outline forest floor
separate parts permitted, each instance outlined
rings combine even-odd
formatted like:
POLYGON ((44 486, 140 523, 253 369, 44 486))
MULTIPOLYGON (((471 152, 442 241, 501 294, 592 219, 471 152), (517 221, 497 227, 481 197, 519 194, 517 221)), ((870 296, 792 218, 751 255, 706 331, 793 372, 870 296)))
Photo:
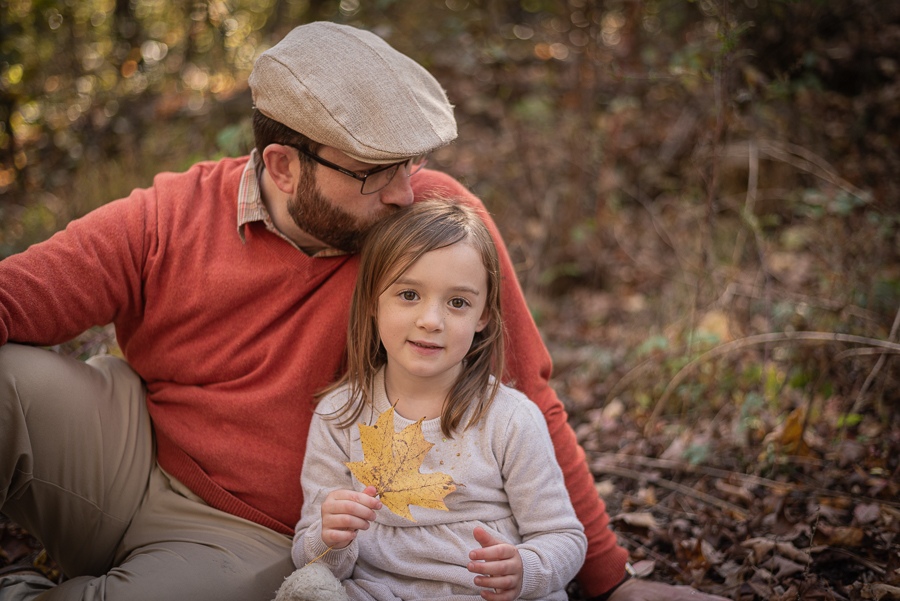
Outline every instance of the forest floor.
POLYGON ((706 404, 702 399, 673 416, 654 418, 655 399, 625 399, 628 384, 657 374, 640 373, 642 364, 663 362, 658 356, 626 371, 614 348, 638 348, 647 336, 646 325, 626 309, 641 302, 608 293, 584 290, 547 304, 541 328, 555 361, 554 387, 568 406, 571 422, 583 447, 620 544, 628 550, 639 574, 652 579, 688 585, 735 600, 900 599, 900 422, 877 418, 875 410, 856 417, 852 426, 846 423, 847 404, 838 396, 816 399, 807 419, 807 404, 785 412, 786 402, 706 404), (616 315, 608 326, 596 325, 597 307, 605 307, 616 315), (596 376, 599 365, 616 364, 607 380, 596 376))

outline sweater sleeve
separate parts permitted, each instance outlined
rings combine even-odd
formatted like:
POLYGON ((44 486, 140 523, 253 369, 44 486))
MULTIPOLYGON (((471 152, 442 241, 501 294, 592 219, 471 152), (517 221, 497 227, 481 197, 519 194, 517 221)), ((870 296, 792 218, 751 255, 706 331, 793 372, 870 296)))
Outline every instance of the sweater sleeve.
POLYGON ((46 241, 32 246, 25 251, 0 261, 0 343, 13 342, 48 345, 64 342, 91 327, 136 317, 141 311, 142 269, 155 227, 155 192, 150 189, 134 191, 130 197, 107 204, 74 221, 46 241))
POLYGON ((548 427, 556 457, 563 474, 571 502, 588 538, 587 556, 578 578, 587 596, 595 596, 605 592, 620 582, 624 574, 628 553, 617 545, 616 537, 608 527, 609 519, 605 507, 594 486, 594 479, 587 466, 584 450, 578 444, 563 406, 549 384, 552 367, 551 360, 527 306, 510 257, 497 227, 480 201, 453 178, 443 173, 423 170, 422 177, 411 180, 417 197, 438 194, 460 199, 478 210, 494 238, 500 259, 503 282, 502 304, 507 353, 506 369, 504 380, 527 395, 540 409, 548 427))
POLYGON ((500 424, 505 430, 492 437, 498 447, 493 451, 500 460, 505 492, 523 541, 517 546, 524 566, 523 585, 520 597, 524 599, 544 599, 552 593, 564 589, 570 580, 577 574, 583 563, 588 543, 568 496, 562 472, 553 457, 553 446, 542 416, 535 406, 516 392, 507 389, 507 393, 518 397, 518 402, 511 405, 507 418, 500 424))
POLYGON ((324 563, 340 581, 351 577, 358 555, 359 546, 356 538, 344 549, 328 550, 321 537, 321 505, 331 491, 340 489, 353 490, 351 475, 344 462, 350 461, 350 429, 339 429, 334 420, 323 419, 319 412, 327 413, 335 406, 334 395, 330 395, 321 402, 311 421, 301 479, 304 500, 300 520, 296 526, 292 549, 292 558, 296 567, 300 568, 324 553, 318 561, 324 563))

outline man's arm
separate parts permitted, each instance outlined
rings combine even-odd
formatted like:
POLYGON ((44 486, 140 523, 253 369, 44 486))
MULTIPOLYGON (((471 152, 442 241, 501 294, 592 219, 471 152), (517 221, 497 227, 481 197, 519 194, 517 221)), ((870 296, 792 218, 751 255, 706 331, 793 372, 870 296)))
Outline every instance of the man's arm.
POLYGON ((135 192, 130 198, 108 204, 75 221, 46 241, 32 246, 25 251, 0 261, 0 345, 9 341, 45 345, 56 344, 70 339, 92 326, 106 324, 125 314, 139 312, 141 304, 141 266, 145 253, 147 212, 140 198, 153 192, 144 190, 135 192))
POLYGON ((549 384, 552 367, 551 360, 529 311, 507 250, 496 226, 478 199, 448 175, 424 169, 410 180, 417 199, 437 194, 460 199, 479 210, 495 241, 500 259, 503 280, 502 303, 507 352, 505 380, 524 393, 541 409, 548 426, 558 462, 563 472, 567 489, 573 506, 588 538, 588 548, 585 562, 577 578, 589 596, 603 593, 621 582, 628 552, 618 546, 615 535, 608 529, 609 518, 594 486, 594 480, 587 466, 583 449, 578 445, 574 432, 568 424, 566 411, 549 384))

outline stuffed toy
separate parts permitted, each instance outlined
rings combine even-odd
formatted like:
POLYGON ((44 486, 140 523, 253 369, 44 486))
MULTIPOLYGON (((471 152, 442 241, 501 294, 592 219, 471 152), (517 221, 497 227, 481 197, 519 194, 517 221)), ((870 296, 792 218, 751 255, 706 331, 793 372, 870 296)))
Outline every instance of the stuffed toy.
POLYGON ((327 566, 315 562, 293 572, 285 581, 280 588, 274 601, 350 601, 341 584, 331 572, 327 566))

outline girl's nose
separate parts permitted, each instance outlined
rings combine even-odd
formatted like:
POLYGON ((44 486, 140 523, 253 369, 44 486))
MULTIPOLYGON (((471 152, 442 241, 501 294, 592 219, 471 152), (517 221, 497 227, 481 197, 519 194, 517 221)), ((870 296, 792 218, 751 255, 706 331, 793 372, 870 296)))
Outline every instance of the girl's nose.
POLYGON ((429 331, 440 331, 443 326, 443 313, 442 308, 439 303, 424 303, 416 323, 417 327, 423 328, 429 331))

